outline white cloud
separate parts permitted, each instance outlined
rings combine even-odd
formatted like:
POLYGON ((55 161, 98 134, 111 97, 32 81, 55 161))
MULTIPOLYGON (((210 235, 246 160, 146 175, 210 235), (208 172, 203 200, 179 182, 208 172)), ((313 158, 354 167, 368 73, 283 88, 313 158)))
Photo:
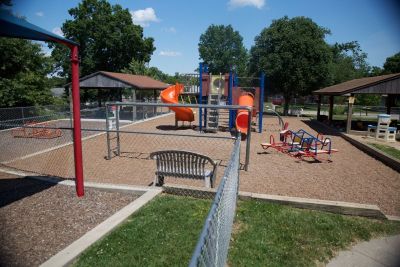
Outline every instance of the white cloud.
POLYGON ((157 17, 154 9, 150 7, 151 8, 146 8, 141 10, 131 11, 130 12, 132 17, 133 23, 145 27, 149 26, 149 23, 152 22, 158 22, 159 20, 157 17))
POLYGON ((164 31, 168 33, 175 33, 178 31, 173 27, 169 27, 167 28, 163 28, 163 32, 164 31))
POLYGON ((160 51, 159 54, 161 56, 174 57, 181 56, 182 54, 181 52, 175 51, 160 51))
POLYGON ((229 0, 229 1, 228 5, 232 8, 235 8, 248 6, 252 6, 257 8, 260 9, 265 5, 265 0, 229 0))
POLYGON ((57 27, 53 28, 52 32, 55 34, 59 35, 64 37, 64 35, 60 27, 57 27))
POLYGON ((37 16, 42 17, 44 16, 44 13, 41 11, 39 11, 35 13, 37 16))

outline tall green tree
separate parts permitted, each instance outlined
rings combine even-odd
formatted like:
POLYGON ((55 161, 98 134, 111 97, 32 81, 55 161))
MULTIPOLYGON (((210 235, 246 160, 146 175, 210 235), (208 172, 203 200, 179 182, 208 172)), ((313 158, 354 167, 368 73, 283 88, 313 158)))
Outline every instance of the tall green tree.
POLYGON ((50 91, 50 84, 47 76, 51 70, 51 60, 43 54, 40 45, 27 40, 8 38, 0 38, 0 107, 21 106, 26 106, 50 104, 54 101, 50 91))
POLYGON ((399 73, 400 71, 400 52, 392 56, 387 58, 383 66, 383 72, 386 74, 395 73, 399 73))
MULTIPOLYGON (((143 28, 138 25, 134 25, 128 9, 123 9, 119 4, 113 5, 109 4, 107 0, 83 0, 78 6, 69 10, 69 14, 74 18, 65 22, 61 28, 66 38, 73 40, 80 44, 79 52, 81 61, 80 63, 81 77, 97 71, 113 71, 118 72, 127 67, 133 59, 145 62, 149 62, 152 54, 155 49, 153 45, 153 38, 145 38, 143 35, 143 28)), ((52 55, 58 63, 57 66, 61 76, 69 78, 70 69, 69 52, 64 46, 55 44, 52 55)))
POLYGON ((365 77, 370 75, 371 68, 367 62, 367 54, 363 52, 358 42, 353 40, 352 42, 342 43, 343 44, 336 43, 331 47, 332 51, 332 61, 330 67, 331 77, 332 79, 330 83, 333 84, 337 84, 346 81, 358 78, 365 77))
POLYGON ((173 76, 165 73, 160 70, 156 67, 148 67, 144 62, 140 62, 135 60, 132 60, 128 67, 121 71, 124 73, 126 73, 138 75, 143 75, 148 76, 168 84, 174 84, 177 82, 182 82, 179 73, 175 73, 175 75, 173 76))
POLYGON ((289 103, 293 97, 310 94, 314 90, 323 87, 329 83, 329 64, 332 59, 331 49, 324 39, 326 35, 330 33, 329 30, 318 25, 309 18, 303 17, 295 17, 290 19, 286 16, 282 18, 273 21, 270 27, 263 29, 260 34, 255 39, 255 43, 250 52, 250 72, 255 74, 261 70, 265 72, 268 78, 270 88, 275 92, 281 92, 285 99, 284 113, 287 114, 289 103))
POLYGON ((209 67, 210 72, 215 73, 227 73, 234 67, 239 74, 244 74, 246 70, 246 66, 248 59, 247 51, 243 44, 243 39, 239 32, 234 30, 231 25, 226 26, 224 25, 212 25, 200 36, 199 45, 199 51, 200 59, 204 61, 209 67))

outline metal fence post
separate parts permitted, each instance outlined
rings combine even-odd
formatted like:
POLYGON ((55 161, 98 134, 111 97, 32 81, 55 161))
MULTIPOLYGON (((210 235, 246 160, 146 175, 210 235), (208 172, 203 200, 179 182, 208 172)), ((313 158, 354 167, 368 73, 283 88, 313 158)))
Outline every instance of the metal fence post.
POLYGON ((251 123, 252 109, 248 110, 248 129, 247 133, 246 148, 246 152, 245 167, 245 171, 248 171, 248 167, 250 158, 250 151, 251 133, 251 123))
POLYGON ((117 155, 120 156, 120 134, 119 121, 120 117, 119 113, 120 111, 120 106, 117 105, 116 108, 116 129, 117 133, 116 131, 117 137, 117 155))
POLYGON ((106 129, 107 147, 107 160, 110 160, 111 158, 110 135, 109 126, 110 128, 109 111, 109 104, 106 103, 105 108, 106 106, 106 129))

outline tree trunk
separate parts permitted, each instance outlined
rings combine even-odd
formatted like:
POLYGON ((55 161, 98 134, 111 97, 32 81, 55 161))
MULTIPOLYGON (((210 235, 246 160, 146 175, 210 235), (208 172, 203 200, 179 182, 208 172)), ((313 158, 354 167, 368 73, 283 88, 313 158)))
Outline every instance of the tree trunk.
POLYGON ((288 115, 289 105, 291 98, 288 96, 284 96, 285 103, 284 104, 284 108, 283 115, 286 116, 288 115))

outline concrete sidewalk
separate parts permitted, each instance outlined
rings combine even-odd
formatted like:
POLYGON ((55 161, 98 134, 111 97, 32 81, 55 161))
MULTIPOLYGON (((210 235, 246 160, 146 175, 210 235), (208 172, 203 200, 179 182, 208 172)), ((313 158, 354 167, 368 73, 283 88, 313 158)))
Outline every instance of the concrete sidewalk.
POLYGON ((327 264, 327 267, 348 267, 346 266, 356 267, 360 266, 367 267, 400 267, 400 235, 390 237, 375 239, 365 242, 360 243, 354 246, 349 250, 340 252, 338 255, 327 264))

